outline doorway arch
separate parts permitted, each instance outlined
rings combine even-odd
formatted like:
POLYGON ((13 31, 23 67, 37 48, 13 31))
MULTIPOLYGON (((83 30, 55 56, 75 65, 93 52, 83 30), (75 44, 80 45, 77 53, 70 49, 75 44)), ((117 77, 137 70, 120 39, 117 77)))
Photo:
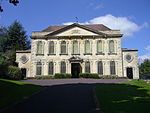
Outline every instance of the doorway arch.
POLYGON ((127 76, 129 79, 133 79, 133 68, 131 67, 127 67, 126 70, 127 76))

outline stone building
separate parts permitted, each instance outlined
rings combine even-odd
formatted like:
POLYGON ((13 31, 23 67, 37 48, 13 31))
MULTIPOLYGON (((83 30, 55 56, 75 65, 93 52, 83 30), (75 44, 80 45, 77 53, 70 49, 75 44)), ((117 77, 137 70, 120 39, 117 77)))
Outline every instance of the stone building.
POLYGON ((43 76, 48 75, 52 76, 56 73, 71 73, 73 77, 78 77, 80 73, 98 73, 99 76, 104 75, 111 75, 109 76, 117 75, 120 77, 126 77, 135 79, 139 79, 138 60, 138 56, 137 54, 138 50, 134 49, 121 49, 121 39, 122 35, 119 30, 113 30, 101 24, 82 25, 75 23, 71 25, 58 25, 50 26, 42 31, 38 32, 33 32, 31 37, 32 43, 31 50, 23 51, 16 51, 16 62, 18 62, 18 65, 22 70, 26 78, 27 77, 33 77, 41 75, 43 76))

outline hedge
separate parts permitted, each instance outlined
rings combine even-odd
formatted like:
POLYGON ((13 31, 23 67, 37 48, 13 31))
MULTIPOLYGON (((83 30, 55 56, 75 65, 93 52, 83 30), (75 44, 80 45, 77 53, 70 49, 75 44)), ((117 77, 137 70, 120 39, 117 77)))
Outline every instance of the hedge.
POLYGON ((53 79, 54 77, 55 76, 46 75, 48 76, 42 75, 38 75, 34 77, 36 78, 34 79, 53 79))
POLYGON ((71 78, 73 76, 71 74, 63 73, 56 73, 54 76, 54 78, 71 78))
POLYGON ((7 75, 9 78, 10 79, 18 80, 22 79, 22 74, 20 68, 19 68, 15 66, 8 66, 8 70, 7 75))
POLYGON ((99 75, 95 73, 80 73, 79 77, 82 78, 95 78, 95 79, 99 78, 99 75))

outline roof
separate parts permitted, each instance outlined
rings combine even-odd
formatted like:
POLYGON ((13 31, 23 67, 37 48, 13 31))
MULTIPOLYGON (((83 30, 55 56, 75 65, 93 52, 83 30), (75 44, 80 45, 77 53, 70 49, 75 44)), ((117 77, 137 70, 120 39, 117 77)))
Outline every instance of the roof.
POLYGON ((16 53, 31 53, 31 50, 17 50, 16 53))
POLYGON ((133 51, 139 51, 136 49, 132 49, 122 48, 123 53, 124 52, 133 51))
MULTIPOLYGON (((107 27, 102 24, 84 24, 86 25, 81 25, 87 28, 92 29, 96 31, 104 31, 111 30, 111 29, 107 27)), ((53 32, 63 28, 69 25, 53 25, 51 26, 50 26, 47 28, 42 31, 44 32, 53 32)), ((76 24, 77 24, 77 23, 73 23, 76 24)), ((78 25, 79 25, 80 24, 78 24, 78 25)))

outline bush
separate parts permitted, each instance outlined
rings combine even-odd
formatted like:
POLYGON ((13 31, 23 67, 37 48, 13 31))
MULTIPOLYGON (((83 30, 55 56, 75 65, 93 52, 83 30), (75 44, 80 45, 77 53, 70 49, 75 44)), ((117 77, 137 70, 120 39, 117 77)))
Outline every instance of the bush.
POLYGON ((73 76, 71 74, 61 73, 56 73, 54 76, 54 78, 71 78, 73 76))
POLYGON ((117 79, 120 78, 116 75, 100 75, 99 78, 102 79, 117 79))
POLYGON ((19 80, 23 77, 22 76, 20 68, 13 66, 8 66, 8 70, 7 75, 10 79, 19 80))
POLYGON ((42 75, 39 76, 38 74, 36 77, 35 75, 35 79, 53 79, 54 77, 55 76, 46 75, 48 76, 42 75))
POLYGON ((95 78, 95 79, 99 78, 99 75, 95 73, 80 73, 79 77, 82 78, 95 78))

